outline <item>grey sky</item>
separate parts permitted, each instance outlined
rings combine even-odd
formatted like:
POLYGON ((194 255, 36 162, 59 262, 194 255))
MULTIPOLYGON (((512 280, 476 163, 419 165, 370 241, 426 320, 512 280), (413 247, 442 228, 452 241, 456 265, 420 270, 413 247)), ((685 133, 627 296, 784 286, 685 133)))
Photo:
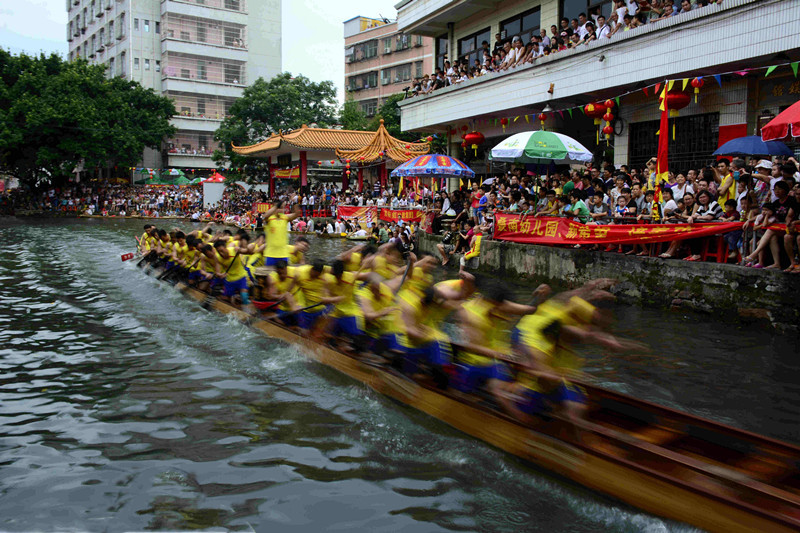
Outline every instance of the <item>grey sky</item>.
MULTIPOLYGON (((314 81, 332 80, 337 87, 340 101, 343 97, 344 57, 343 21, 358 16, 395 18, 396 14, 393 6, 398 0, 373 0, 367 3, 357 0, 283 0, 283 23, 283 70, 304 75, 314 81)), ((68 49, 66 39, 67 12, 64 0, 2 0, 0 4, 0 46, 14 53, 56 52, 65 55, 68 49)))

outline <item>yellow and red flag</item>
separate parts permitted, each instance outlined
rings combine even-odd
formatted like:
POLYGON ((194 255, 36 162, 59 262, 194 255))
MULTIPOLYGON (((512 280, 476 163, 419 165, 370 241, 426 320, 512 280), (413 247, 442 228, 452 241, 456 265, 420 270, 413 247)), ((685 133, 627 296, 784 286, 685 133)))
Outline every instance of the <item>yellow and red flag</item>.
POLYGON ((669 83, 665 83, 664 89, 661 95, 661 102, 660 106, 661 114, 659 134, 659 138, 656 167, 656 173, 654 197, 654 202, 660 204, 663 200, 661 192, 661 183, 668 181, 668 159, 669 123, 668 125, 669 112, 667 102, 667 93, 669 83))

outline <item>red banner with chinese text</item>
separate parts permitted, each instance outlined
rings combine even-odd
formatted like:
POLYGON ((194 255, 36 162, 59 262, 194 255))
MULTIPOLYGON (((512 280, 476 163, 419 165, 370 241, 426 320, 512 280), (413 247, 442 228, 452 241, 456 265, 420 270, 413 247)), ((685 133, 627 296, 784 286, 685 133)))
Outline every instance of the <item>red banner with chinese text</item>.
POLYGON ((541 244, 642 244, 705 237, 741 229, 742 222, 694 224, 599 225, 585 225, 565 218, 543 217, 526 217, 522 221, 520 215, 497 213, 494 235, 495 239, 521 243, 541 244))
POLYGON ((252 211, 254 212, 252 213, 263 213, 267 211, 272 207, 272 203, 266 202, 256 202, 258 203, 254 203, 252 211))
POLYGON ((401 210, 381 208, 379 215, 380 220, 390 222, 397 222, 401 219, 407 223, 411 222, 418 223, 422 220, 423 211, 411 209, 401 210))
POLYGON ((368 227, 367 222, 374 226, 378 219, 378 208, 373 206, 359 207, 361 206, 338 206, 337 211, 337 217, 354 222, 364 229, 368 227))

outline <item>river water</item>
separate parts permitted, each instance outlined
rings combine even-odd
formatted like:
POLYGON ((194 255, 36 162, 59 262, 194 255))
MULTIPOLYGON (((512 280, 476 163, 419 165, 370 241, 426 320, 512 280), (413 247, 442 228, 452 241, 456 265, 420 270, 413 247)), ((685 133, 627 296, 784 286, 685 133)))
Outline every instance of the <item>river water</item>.
MULTIPOLYGON (((19 221, 11 219, 0 223, 0 531, 57 530, 118 531, 152 529, 199 529, 261 531, 456 531, 631 532, 694 531, 691 527, 652 516, 536 469, 410 409, 386 399, 330 369, 306 360, 297 348, 257 334, 224 316, 209 312, 119 258, 133 249, 142 224, 138 221, 100 220, 19 221)), ((590 378, 605 386, 795 443, 800 441, 800 369, 796 339, 753 327, 738 326, 727 316, 712 317, 617 306, 615 331, 652 344, 653 352, 622 357, 587 351, 590 378)), ((312 255, 329 256, 343 248, 345 242, 316 239, 312 255)))

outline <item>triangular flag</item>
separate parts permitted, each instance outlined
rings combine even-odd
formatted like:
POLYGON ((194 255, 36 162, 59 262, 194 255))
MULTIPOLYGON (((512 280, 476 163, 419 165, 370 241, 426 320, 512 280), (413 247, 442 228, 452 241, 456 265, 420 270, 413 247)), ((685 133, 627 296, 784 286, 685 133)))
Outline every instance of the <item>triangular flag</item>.
POLYGON ((658 93, 660 90, 661 84, 660 82, 655 84, 655 93, 658 93))
POLYGON ((800 62, 795 62, 790 64, 793 71, 795 78, 797 77, 798 73, 798 66, 800 63, 800 62))
POLYGON ((573 112, 572 108, 568 108, 567 110, 571 118, 573 117, 573 112))
POLYGON ((657 136, 660 135, 660 130, 657 130, 656 134, 657 136))
MULTIPOLYGON (((646 87, 645 86, 642 90, 646 96, 649 96, 648 88, 646 87)), ((659 86, 661 85, 659 84, 658 84, 659 86)), ((657 93, 657 90, 656 91, 657 93)))
POLYGON ((686 78, 682 80, 682 90, 686 91, 685 90, 686 88, 689 83, 690 80, 687 78, 686 78))
POLYGON ((674 81, 675 80, 669 80, 667 85, 668 89, 666 90, 671 91, 673 89, 674 81))
POLYGON ((494 126, 498 125, 497 124, 498 120, 496 117, 494 120, 494 126))
POLYGON ((563 119, 564 117, 563 110, 558 110, 558 114, 559 113, 561 118, 563 119))
POLYGON ((620 97, 618 96, 619 97, 615 97, 616 106, 619 107, 620 103, 620 97))
POLYGON ((742 76, 742 77, 746 75, 748 71, 746 70, 742 70, 744 71, 737 71, 735 72, 737 75, 742 76))
POLYGON ((514 117, 513 122, 516 122, 519 118, 519 116, 515 116, 517 117, 514 117))
POLYGON ((584 115, 586 111, 585 112, 585 108, 584 106, 580 106, 579 109, 584 115))
POLYGON ((530 121, 530 117, 529 115, 525 115, 526 124, 527 123, 531 122, 530 121))
POLYGON ((399 182, 398 193, 402 193, 404 188, 404 181, 402 175, 399 182))
POLYGON ((767 77, 778 67, 776 66, 771 66, 769 67, 768 67, 766 72, 765 77, 767 77))
POLYGON ((721 75, 717 74, 718 75, 714 75, 715 80, 716 80, 720 87, 721 87, 721 75))

